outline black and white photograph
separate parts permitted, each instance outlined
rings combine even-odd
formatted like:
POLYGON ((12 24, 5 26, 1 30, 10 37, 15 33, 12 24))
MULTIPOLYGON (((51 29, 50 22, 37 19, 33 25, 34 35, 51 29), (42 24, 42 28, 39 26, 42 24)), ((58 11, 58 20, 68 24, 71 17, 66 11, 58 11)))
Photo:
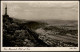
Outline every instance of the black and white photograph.
POLYGON ((10 1, 6 2, 2 2, 2 10, 1 8, 2 14, 2 47, 78 47, 79 32, 77 31, 79 31, 78 27, 79 23, 78 24, 79 14, 79 5, 78 1, 23 1, 25 2, 21 1, 8 2, 10 1))

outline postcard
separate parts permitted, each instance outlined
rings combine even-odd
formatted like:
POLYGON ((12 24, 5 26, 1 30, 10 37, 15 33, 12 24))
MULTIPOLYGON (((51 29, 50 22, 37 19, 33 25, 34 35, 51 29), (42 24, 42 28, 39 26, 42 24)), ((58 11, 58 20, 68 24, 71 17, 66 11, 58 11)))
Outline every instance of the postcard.
POLYGON ((79 1, 1 1, 1 50, 4 51, 78 51, 79 49, 79 1))

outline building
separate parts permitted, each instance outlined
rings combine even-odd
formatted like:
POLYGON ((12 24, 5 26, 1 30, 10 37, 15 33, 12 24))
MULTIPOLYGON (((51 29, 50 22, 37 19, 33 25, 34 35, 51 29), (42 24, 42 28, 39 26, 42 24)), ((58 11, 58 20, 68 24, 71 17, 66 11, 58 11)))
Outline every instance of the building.
POLYGON ((6 4, 5 11, 5 15, 4 13, 3 17, 9 17, 9 15, 7 13, 7 6, 6 4))

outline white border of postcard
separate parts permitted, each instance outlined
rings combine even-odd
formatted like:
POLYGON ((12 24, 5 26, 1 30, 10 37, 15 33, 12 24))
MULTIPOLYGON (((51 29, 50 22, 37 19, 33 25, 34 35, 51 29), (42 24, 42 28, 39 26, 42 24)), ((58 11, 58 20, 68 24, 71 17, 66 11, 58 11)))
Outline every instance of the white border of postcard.
POLYGON ((1 1, 1 51, 79 51, 79 1, 66 1, 69 2, 78 2, 78 47, 2 47, 2 37, 3 39, 2 34, 3 34, 2 31, 2 4, 5 2, 11 2, 9 3, 13 2, 17 2, 15 3, 20 2, 24 2, 22 3, 27 2, 67 2, 65 1, 1 1))

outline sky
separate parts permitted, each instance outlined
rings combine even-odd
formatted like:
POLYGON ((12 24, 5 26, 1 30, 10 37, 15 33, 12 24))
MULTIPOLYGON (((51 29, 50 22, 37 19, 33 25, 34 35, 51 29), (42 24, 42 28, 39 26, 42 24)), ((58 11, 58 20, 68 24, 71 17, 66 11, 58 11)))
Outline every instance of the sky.
POLYGON ((76 1, 26 1, 24 2, 20 1, 16 2, 18 1, 15 2, 11 1, 13 2, 10 1, 6 1, 8 2, 4 2, 2 3, 3 7, 2 5, 2 12, 3 10, 2 14, 4 14, 5 5, 7 4, 7 9, 8 11, 7 12, 10 17, 21 19, 32 20, 40 20, 53 19, 66 20, 77 20, 78 18, 78 2, 76 1))

